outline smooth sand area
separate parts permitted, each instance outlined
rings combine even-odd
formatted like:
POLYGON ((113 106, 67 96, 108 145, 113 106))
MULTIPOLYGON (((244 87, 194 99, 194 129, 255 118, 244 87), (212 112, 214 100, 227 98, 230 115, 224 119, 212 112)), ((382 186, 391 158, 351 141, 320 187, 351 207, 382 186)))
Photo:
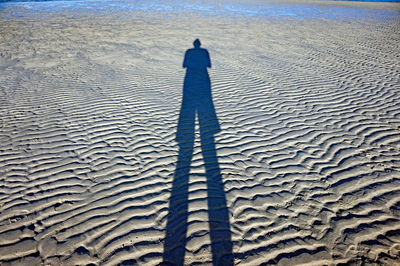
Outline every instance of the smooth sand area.
POLYGON ((400 265, 400 4, 315 1, 278 2, 258 1, 137 1, 83 2, 0 3, 0 265, 363 265, 400 265), (197 49, 187 57, 185 70, 182 66, 186 51, 197 37, 208 51, 212 67, 207 70, 206 52, 197 49))

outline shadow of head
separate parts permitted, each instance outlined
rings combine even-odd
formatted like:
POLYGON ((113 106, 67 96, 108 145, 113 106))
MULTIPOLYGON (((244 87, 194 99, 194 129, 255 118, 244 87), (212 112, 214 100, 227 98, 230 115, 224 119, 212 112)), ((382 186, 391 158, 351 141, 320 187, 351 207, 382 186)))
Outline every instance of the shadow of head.
POLYGON ((196 39, 193 43, 194 47, 196 48, 200 48, 201 44, 200 40, 198 39, 196 39))

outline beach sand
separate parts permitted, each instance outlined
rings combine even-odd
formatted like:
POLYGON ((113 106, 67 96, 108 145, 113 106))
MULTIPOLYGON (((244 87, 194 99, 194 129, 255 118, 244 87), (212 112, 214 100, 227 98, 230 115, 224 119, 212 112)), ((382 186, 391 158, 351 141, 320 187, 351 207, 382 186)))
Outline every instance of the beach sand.
POLYGON ((312 1, 281 2, 187 1, 152 1, 3 3, 0 7, 0 265, 170 265, 183 263, 190 265, 400 265, 400 4, 312 1), (200 81, 191 81, 182 65, 186 50, 191 48, 196 37, 209 52, 212 66, 200 81), (203 94, 181 107, 183 90, 192 83, 206 83, 210 81, 207 109, 203 94), (187 109, 198 113, 198 121, 189 117, 187 109))

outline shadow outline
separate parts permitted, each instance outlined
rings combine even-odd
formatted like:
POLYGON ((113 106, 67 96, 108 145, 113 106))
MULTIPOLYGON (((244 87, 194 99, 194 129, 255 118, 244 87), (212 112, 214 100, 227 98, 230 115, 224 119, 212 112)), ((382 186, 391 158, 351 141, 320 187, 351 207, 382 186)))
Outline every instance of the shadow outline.
POLYGON ((221 130, 216 114, 211 91, 211 83, 207 68, 211 68, 211 61, 208 51, 201 47, 200 39, 195 39, 193 48, 187 50, 184 57, 183 66, 186 70, 183 87, 183 94, 179 118, 177 127, 176 140, 179 146, 179 152, 169 202, 169 211, 167 218, 166 235, 164 241, 163 265, 184 265, 184 259, 186 250, 189 209, 189 178, 195 140, 195 129, 196 115, 199 125, 201 148, 204 162, 207 190, 207 201, 212 259, 212 265, 233 265, 233 258, 229 214, 218 158, 216 152, 214 135, 221 130))

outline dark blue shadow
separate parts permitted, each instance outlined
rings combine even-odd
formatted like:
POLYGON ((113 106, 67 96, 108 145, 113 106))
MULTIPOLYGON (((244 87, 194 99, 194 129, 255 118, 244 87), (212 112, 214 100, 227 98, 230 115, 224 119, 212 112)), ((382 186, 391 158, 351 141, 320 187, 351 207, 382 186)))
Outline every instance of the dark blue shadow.
POLYGON ((213 259, 213 265, 233 265, 232 244, 228 209, 217 156, 215 146, 214 134, 220 131, 220 128, 212 99, 211 84, 207 69, 211 67, 211 63, 208 51, 200 47, 200 42, 197 38, 194 43, 195 47, 186 51, 183 66, 186 70, 183 88, 183 97, 177 129, 176 139, 179 144, 179 153, 170 197, 168 218, 164 246, 163 265, 184 265, 185 247, 187 241, 188 197, 190 166, 193 154, 193 149, 195 137, 195 126, 196 114, 198 119, 200 132, 202 154, 204 161, 205 173, 207 180, 207 194, 211 248, 213 259))

